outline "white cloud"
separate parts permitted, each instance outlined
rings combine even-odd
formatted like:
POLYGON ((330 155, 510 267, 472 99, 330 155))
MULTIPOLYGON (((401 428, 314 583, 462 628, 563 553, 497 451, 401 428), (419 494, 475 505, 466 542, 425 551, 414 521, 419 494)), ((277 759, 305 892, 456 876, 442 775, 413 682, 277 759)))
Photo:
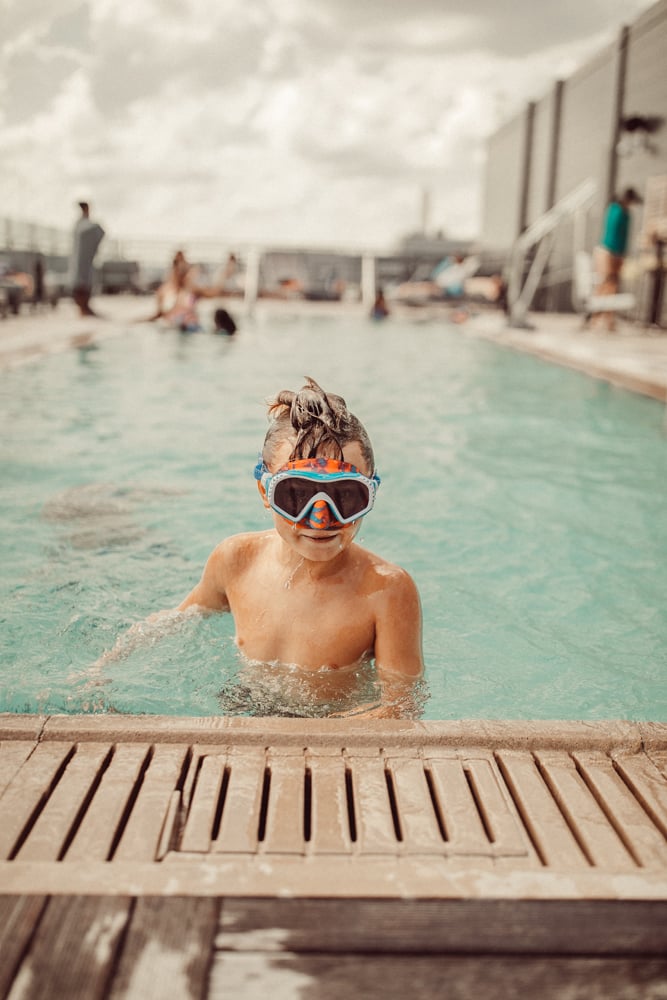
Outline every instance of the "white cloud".
POLYGON ((527 0, 500 6, 496 0, 468 0, 443 7, 442 0, 290 0, 124 0, 9 0, 0 29, 0 92, 9 100, 0 124, 0 183, 13 213, 63 227, 72 224, 75 202, 85 194, 111 235, 169 237, 208 236, 224 240, 389 245, 419 222, 422 187, 432 192, 432 226, 460 236, 474 236, 478 224, 484 137, 528 100, 542 97, 557 76, 566 75, 648 5, 647 0, 567 0, 546 7, 527 0))

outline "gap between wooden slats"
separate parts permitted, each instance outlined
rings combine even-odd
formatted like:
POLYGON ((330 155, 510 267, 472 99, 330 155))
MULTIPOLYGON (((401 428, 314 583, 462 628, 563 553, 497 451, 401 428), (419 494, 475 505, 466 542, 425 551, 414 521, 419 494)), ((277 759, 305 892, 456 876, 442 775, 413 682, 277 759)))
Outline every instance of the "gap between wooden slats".
POLYGON ((150 750, 148 744, 122 744, 113 748, 113 753, 94 793, 82 817, 64 857, 65 863, 78 863, 84 861, 105 861, 109 859, 122 828, 124 819, 131 807, 133 794, 150 750))
POLYGON ((265 785, 266 757, 264 749, 249 747, 229 753, 228 761, 229 773, 218 833, 212 845, 213 853, 256 853, 258 848, 258 836, 265 785))
POLYGON ((634 860, 621 840, 580 775, 573 760, 566 752, 538 752, 536 756, 546 782, 559 807, 576 835, 591 864, 610 870, 627 870, 635 867, 634 860))
POLYGON ((603 752, 592 751, 572 753, 583 778, 627 849, 640 866, 651 868, 664 868, 667 863, 667 845, 663 836, 651 820, 628 786, 618 774, 611 759, 603 752))
POLYGON ((106 744, 84 743, 76 747, 76 752, 69 760, 65 769, 35 823, 28 837, 16 856, 20 861, 55 861, 61 857, 69 843, 70 835, 87 803, 88 797, 103 766, 111 754, 111 748, 106 744))
POLYGON ((520 820, 510 809, 509 794, 504 793, 493 762, 487 759, 460 760, 454 757, 436 757, 427 761, 435 796, 439 804, 448 855, 477 856, 515 856, 528 857, 533 852, 520 820))
POLYGON ((393 811, 383 758, 376 751, 371 755, 360 756, 356 754, 345 757, 350 769, 358 847, 361 854, 396 855, 401 833, 396 827, 396 818, 393 811))
POLYGON ((199 759, 198 767, 186 821, 179 846, 182 851, 199 852, 208 852, 211 848, 217 816, 225 805, 221 798, 225 781, 225 772, 228 768, 226 755, 207 756, 199 759))
POLYGON ((615 766, 638 800, 665 837, 667 837, 667 783, 654 763, 644 754, 635 754, 631 755, 622 753, 613 755, 615 766))
POLYGON ((396 802, 397 819, 400 826, 402 852, 407 854, 432 853, 444 853, 444 841, 421 758, 389 757, 386 763, 387 771, 391 774, 396 802))
POLYGON ((183 774, 183 768, 188 752, 188 747, 176 744, 162 744, 155 747, 138 789, 138 793, 113 856, 113 860, 126 861, 145 861, 154 859, 161 839, 165 822, 171 811, 172 796, 183 774))
POLYGON ((264 853, 303 854, 305 847, 304 813, 305 757, 303 750, 269 752, 267 763, 270 776, 269 790, 265 810, 266 820, 264 836, 260 849, 264 853))
POLYGON ((309 847, 313 854, 350 854, 353 845, 352 834, 356 835, 354 817, 349 814, 354 805, 348 795, 348 777, 344 759, 341 752, 337 751, 329 755, 310 753, 307 757, 307 766, 310 773, 310 840, 309 847))
POLYGON ((41 743, 15 774, 0 801, 0 858, 4 859, 11 858, 20 847, 46 803, 66 764, 68 758, 74 751, 70 743, 41 743))
POLYGON ((589 863, 574 834, 556 803, 539 771, 532 754, 520 751, 497 751, 497 757, 503 778, 517 806, 523 823, 530 836, 542 862, 546 866, 568 870, 578 870, 589 867, 589 863))

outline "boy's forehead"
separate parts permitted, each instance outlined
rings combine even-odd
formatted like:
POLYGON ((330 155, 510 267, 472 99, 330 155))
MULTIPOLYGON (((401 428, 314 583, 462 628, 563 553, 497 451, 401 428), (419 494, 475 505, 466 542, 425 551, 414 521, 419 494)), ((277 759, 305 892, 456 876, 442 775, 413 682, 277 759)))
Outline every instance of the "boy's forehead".
MULTIPOLYGON (((346 443, 343 447, 343 460, 348 463, 353 465, 362 472, 367 475, 372 474, 372 470, 368 468, 363 453, 360 443, 357 440, 346 443)), ((282 442, 275 450, 273 457, 272 467, 272 471, 279 469, 288 463, 296 441, 290 439, 282 442)), ((327 448, 321 450, 321 457, 334 457, 327 454, 327 448)))

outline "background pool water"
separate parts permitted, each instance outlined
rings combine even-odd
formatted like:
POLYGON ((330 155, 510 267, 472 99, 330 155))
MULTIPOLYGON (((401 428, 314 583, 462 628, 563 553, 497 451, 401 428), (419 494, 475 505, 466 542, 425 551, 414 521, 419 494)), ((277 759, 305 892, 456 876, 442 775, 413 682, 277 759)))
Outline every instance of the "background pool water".
POLYGON ((102 687, 90 687, 88 669, 125 629, 156 609, 173 607, 190 591, 215 543, 229 533, 269 527, 251 472, 266 429, 266 400, 281 388, 297 388, 306 374, 343 396, 369 429, 383 481, 375 508, 363 524, 359 541, 412 572, 422 596, 428 696, 422 715, 428 719, 468 718, 667 719, 667 518, 665 512, 667 453, 662 407, 656 402, 491 344, 443 322, 373 324, 360 318, 260 317, 243 322, 236 338, 166 333, 141 325, 100 341, 96 350, 72 351, 0 374, 2 420, 0 710, 18 712, 107 710, 198 716, 221 712, 220 691, 232 687, 239 668, 230 615, 185 620, 170 634, 150 633, 124 659, 105 668, 102 687))

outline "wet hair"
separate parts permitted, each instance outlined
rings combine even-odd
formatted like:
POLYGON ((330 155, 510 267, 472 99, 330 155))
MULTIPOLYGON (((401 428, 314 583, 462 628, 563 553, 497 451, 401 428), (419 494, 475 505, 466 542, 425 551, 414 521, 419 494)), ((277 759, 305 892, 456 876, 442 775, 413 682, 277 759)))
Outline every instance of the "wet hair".
POLYGON ((263 461, 269 466, 277 449, 284 441, 295 441, 288 461, 320 457, 327 457, 342 461, 344 445, 355 441, 359 443, 365 463, 372 474, 375 470, 374 454, 367 432, 357 417, 348 410, 345 400, 340 396, 325 392, 314 379, 306 376, 306 384, 297 392, 283 389, 269 405, 268 413, 271 423, 266 435, 262 452, 263 461))

